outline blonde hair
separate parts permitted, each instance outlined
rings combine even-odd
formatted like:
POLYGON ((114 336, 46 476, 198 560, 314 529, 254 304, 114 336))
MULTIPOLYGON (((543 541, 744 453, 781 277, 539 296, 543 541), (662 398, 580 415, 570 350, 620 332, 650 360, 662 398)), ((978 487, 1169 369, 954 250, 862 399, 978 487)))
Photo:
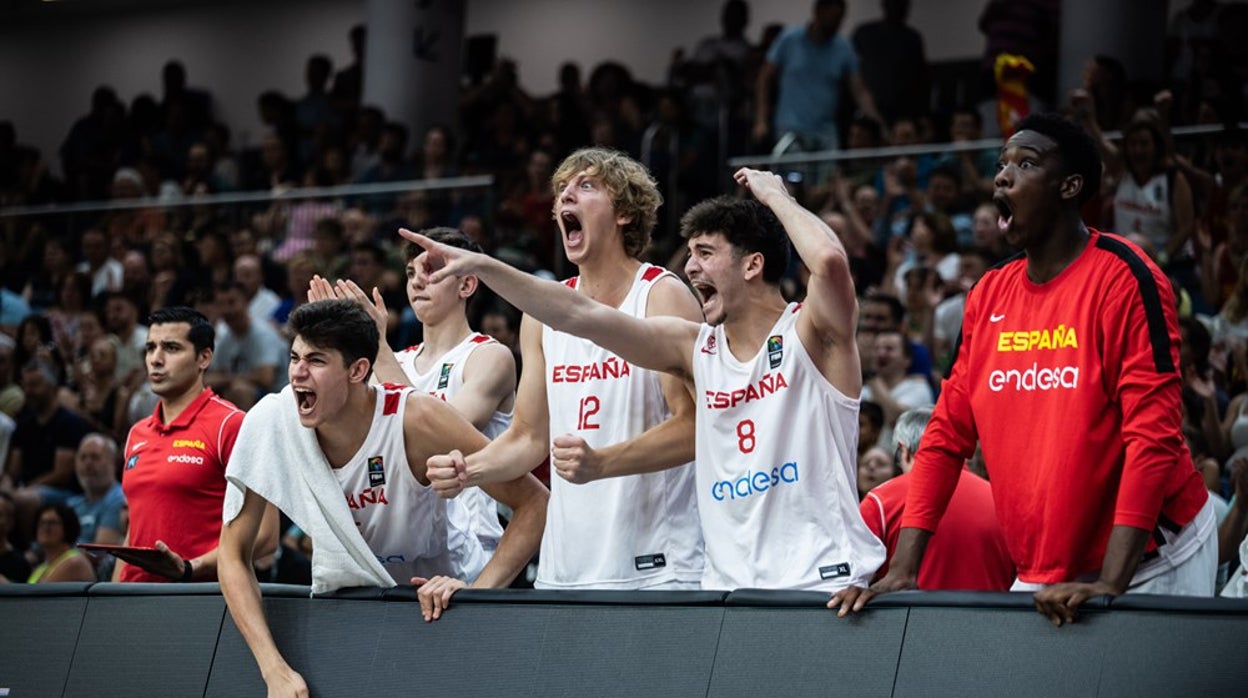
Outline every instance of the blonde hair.
POLYGON ((632 257, 638 257, 648 244, 657 220, 657 211, 663 200, 654 179, 645 167, 622 152, 603 148, 585 148, 570 154, 557 168, 551 180, 557 211, 559 194, 568 182, 581 171, 599 180, 608 192, 616 215, 628 218, 629 222, 623 227, 623 240, 625 252, 632 257))

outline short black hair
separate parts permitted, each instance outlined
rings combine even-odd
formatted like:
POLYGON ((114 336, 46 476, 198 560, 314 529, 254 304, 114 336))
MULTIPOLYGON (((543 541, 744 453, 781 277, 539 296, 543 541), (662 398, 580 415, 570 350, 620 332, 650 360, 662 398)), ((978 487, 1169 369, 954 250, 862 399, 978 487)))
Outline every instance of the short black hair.
POLYGON ((360 305, 353 300, 333 299, 307 303, 295 309, 289 317, 288 325, 293 335, 301 338, 307 343, 319 348, 336 350, 342 354, 345 365, 349 366, 360 358, 368 358, 370 365, 375 363, 380 339, 380 334, 374 321, 360 305))
POLYGON ((62 522, 62 541, 72 546, 76 543, 81 533, 81 526, 79 518, 74 509, 65 503, 48 503, 39 507, 35 515, 36 526, 45 511, 52 510, 56 512, 62 522))
POLYGON ((870 400, 861 400, 859 409, 861 415, 877 428, 882 428, 884 425, 885 417, 882 406, 877 403, 870 400))
POLYGON ((744 254, 761 253, 764 259, 763 279, 767 284, 778 285, 788 267, 790 258, 790 241, 780 221, 770 209, 755 199, 738 199, 722 196, 701 202, 688 210, 681 219, 681 236, 688 240, 701 235, 719 233, 744 254))
POLYGON ((869 294, 863 301, 863 303, 875 302, 885 304, 888 308, 894 326, 900 326, 904 318, 906 310, 904 305, 898 297, 892 294, 877 291, 869 294))
MULTIPOLYGON (((439 226, 418 231, 420 234, 442 244, 477 253, 483 253, 483 248, 459 229, 443 226, 439 226)), ((410 262, 425 251, 421 246, 412 242, 408 242, 405 247, 405 262, 410 262)))
POLYGON ((1028 130, 1047 136, 1057 143, 1059 156, 1062 162, 1066 175, 1080 175, 1083 179, 1083 185, 1076 201, 1080 206, 1099 193, 1102 170, 1102 161, 1095 142, 1089 134, 1080 126, 1066 119, 1059 114, 1050 112, 1033 114, 1026 117, 1017 124, 1016 133, 1028 130))
POLYGON ((190 307, 182 306, 175 306, 155 310, 148 316, 146 324, 150 327, 155 325, 185 323, 189 325, 188 338, 197 354, 205 349, 215 349, 215 329, 206 316, 190 307))

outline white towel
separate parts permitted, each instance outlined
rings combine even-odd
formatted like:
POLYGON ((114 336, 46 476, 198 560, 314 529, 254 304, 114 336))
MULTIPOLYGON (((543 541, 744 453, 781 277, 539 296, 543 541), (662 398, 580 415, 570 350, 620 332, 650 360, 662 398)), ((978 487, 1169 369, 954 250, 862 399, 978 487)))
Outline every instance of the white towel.
POLYGON ((303 427, 299 421, 292 389, 288 386, 279 393, 267 395, 246 414, 226 470, 227 488, 223 512, 224 522, 229 523, 241 510, 245 492, 250 489, 272 503, 289 516, 313 540, 312 571, 312 593, 322 593, 353 586, 394 587, 395 582, 370 549, 355 525, 341 489, 316 439, 314 430, 303 427))

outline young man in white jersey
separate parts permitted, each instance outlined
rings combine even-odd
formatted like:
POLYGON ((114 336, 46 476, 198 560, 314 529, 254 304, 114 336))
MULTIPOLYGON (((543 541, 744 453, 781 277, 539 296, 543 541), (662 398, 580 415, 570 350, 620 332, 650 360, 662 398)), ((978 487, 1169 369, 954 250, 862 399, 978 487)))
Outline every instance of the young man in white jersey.
MULTIPOLYGON (((550 454, 552 467, 551 495, 535 587, 552 589, 697 589, 702 572, 703 550, 696 509, 692 467, 693 403, 681 382, 643 369, 592 343, 551 329, 526 315, 521 326, 523 368, 511 427, 469 460, 474 485, 515 477, 536 467, 550 454), (567 449, 582 451, 585 459, 628 475, 587 483, 559 457, 567 449)), ((618 152, 596 148, 577 151, 564 160, 552 177, 555 196, 554 212, 568 259, 579 268, 579 276, 554 286, 594 307, 616 308, 634 318, 672 316, 695 322, 700 316, 694 297, 672 273, 638 260, 656 221, 661 198, 653 179, 639 163, 618 152)), ((440 260, 432 255, 428 260, 435 284, 448 277, 474 274, 439 274, 440 260)))
MULTIPOLYGON (((475 276, 449 278, 428 285, 423 248, 409 243, 406 256, 407 294, 410 305, 423 326, 423 342, 395 353, 383 339, 388 313, 379 292, 374 288, 372 300, 353 280, 339 280, 335 287, 320 277, 313 278, 309 299, 347 298, 356 300, 373 318, 381 334, 374 374, 379 382, 411 386, 450 403, 490 440, 499 436, 511 422, 516 386, 515 359, 509 349, 485 334, 474 332, 467 321, 467 304, 479 285, 475 276)), ((472 530, 489 554, 495 550, 504 530, 498 518, 498 504, 476 487, 454 500, 454 505, 465 508, 472 530)), ((420 232, 441 243, 480 253, 481 247, 455 228, 437 227, 420 232)))
MULTIPOLYGON (((258 586, 248 561, 267 498, 273 498, 306 531, 311 528, 296 512, 311 509, 348 514, 356 526, 330 521, 322 530, 334 531, 349 552, 356 530, 382 567, 379 572, 417 585, 425 620, 438 619, 453 592, 467 584, 449 574, 475 575, 472 587, 506 587, 537 549, 545 513, 546 490, 530 475, 490 488, 489 494, 516 512, 493 557, 481 567, 483 552, 475 538, 455 529, 442 503, 429 486, 424 464, 431 455, 452 448, 479 450, 487 441, 461 415, 442 401, 410 388, 370 385, 368 381, 379 340, 376 325, 357 302, 345 300, 326 300, 303 305, 289 316, 295 336, 290 353, 290 389, 265 397, 247 416, 239 435, 237 453, 246 454, 231 461, 227 475, 233 485, 246 485, 240 509, 234 514, 227 500, 219 557, 221 587, 235 623, 254 654, 271 695, 307 694, 305 680, 281 657, 265 621, 258 586), (285 453, 300 454, 307 435, 288 436, 292 428, 314 430, 312 448, 320 450, 319 462, 271 463, 285 453), (328 468, 342 491, 316 492, 313 478, 301 469, 328 468), (266 458, 277 440, 277 458, 266 458), (340 505, 344 496, 349 510, 340 505)), ((335 587, 325 583, 337 570, 323 570, 320 580, 314 552, 313 589, 335 587)), ((318 552, 332 542, 313 535, 318 552)), ((369 560, 357 564, 366 571, 380 569, 369 560)))
MULTIPOLYGON (((861 369, 854 336, 857 308, 845 250, 835 235, 819 218, 796 203, 776 174, 742 168, 735 176, 758 200, 715 199, 693 207, 681 222, 691 256, 685 269, 699 297, 708 325, 677 318, 634 318, 481 255, 470 254, 405 233, 444 266, 432 276, 473 274, 531 316, 608 348, 630 362, 675 375, 694 386, 697 397, 697 495, 707 555, 703 586, 711 590, 749 587, 835 590, 870 579, 884 558, 884 548, 861 521, 854 482, 861 369), (779 287, 791 242, 812 274, 804 304, 786 304, 779 287)), ((476 480, 473 461, 453 453, 430 461, 428 473, 437 488, 448 491, 476 480)), ((588 480, 605 474, 576 448, 563 448, 554 454, 574 477, 588 480)))

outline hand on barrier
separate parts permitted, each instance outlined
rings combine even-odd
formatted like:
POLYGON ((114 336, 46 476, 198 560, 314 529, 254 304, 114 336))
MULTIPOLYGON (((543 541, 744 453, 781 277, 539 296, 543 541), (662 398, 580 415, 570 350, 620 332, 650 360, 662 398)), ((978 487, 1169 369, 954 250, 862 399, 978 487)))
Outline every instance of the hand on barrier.
POLYGON ((267 688, 267 694, 269 698, 287 697, 306 698, 310 695, 309 689, 303 677, 288 665, 284 665, 272 672, 263 675, 267 688))
POLYGON ((428 459, 426 465, 426 471, 430 484, 438 495, 448 499, 453 498, 463 491, 468 485, 465 459, 459 450, 452 450, 449 454, 433 456, 428 459))
POLYGON ((426 622, 431 622, 439 619, 444 611, 449 608, 451 596, 457 591, 468 586, 465 582, 459 579, 447 576, 436 576, 432 578, 413 577, 410 582, 418 587, 417 591, 423 617, 426 622))
POLYGON ((553 442, 551 464, 558 474, 566 480, 575 484, 583 484, 599 479, 603 476, 603 464, 597 452, 581 438, 567 433, 555 438, 553 442))
POLYGON ((917 588, 917 581, 911 577, 894 576, 890 573, 868 588, 857 586, 848 587, 833 594, 827 605, 828 609, 837 610, 838 617, 844 617, 850 613, 860 611, 875 596, 886 593, 917 588))
POLYGON ((1054 584, 1035 593, 1034 602, 1036 610, 1047 617, 1057 628, 1066 623, 1075 623, 1077 616, 1076 612, 1079 606, 1090 598, 1103 595, 1118 596, 1121 592, 1103 581, 1088 583, 1068 583, 1054 584))

